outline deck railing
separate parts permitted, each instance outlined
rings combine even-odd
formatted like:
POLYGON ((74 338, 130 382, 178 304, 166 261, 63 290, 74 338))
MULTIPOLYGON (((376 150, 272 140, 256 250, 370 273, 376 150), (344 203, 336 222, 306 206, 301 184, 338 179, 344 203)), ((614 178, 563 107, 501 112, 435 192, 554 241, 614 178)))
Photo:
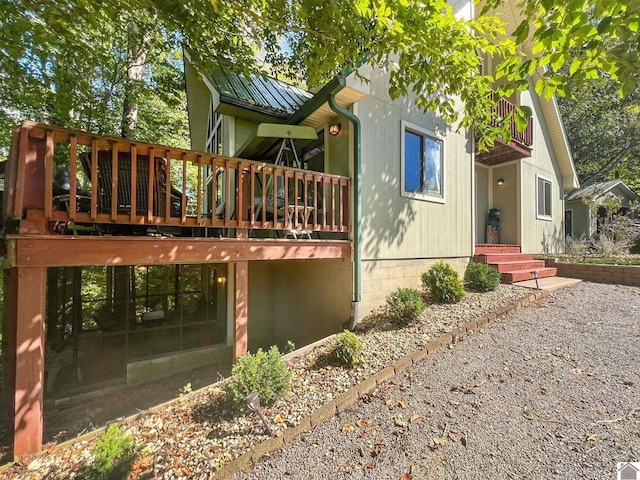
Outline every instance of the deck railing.
MULTIPOLYGON (((528 147, 532 146, 533 142, 533 132, 532 117, 527 118, 527 127, 522 131, 518 131, 515 120, 512 116, 510 123, 510 132, 512 140, 528 147)), ((516 105, 515 105, 504 98, 500 98, 499 102, 492 107, 492 125, 496 126, 500 126, 506 117, 511 113, 515 114, 516 105)), ((495 92, 491 94, 491 99, 494 100, 496 94, 495 92)))
POLYGON ((139 142, 118 138, 107 137, 25 121, 15 132, 10 159, 5 175, 4 217, 8 218, 96 224, 139 225, 284 230, 300 229, 312 231, 348 232, 350 228, 350 179, 341 176, 139 142))

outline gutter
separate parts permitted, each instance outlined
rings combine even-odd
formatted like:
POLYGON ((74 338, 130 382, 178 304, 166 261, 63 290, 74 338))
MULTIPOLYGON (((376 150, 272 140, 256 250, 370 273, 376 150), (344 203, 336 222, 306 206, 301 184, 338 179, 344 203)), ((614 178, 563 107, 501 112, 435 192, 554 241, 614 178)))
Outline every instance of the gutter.
POLYGON ((353 196, 353 205, 354 209, 353 218, 354 263, 352 308, 350 322, 350 328, 354 327, 358 317, 358 307, 361 300, 362 293, 361 280, 361 250, 360 245, 361 229, 361 124, 359 119, 356 115, 339 105, 334 96, 347 85, 345 77, 336 77, 337 83, 330 92, 328 98, 328 103, 330 107, 336 114, 344 116, 352 123, 354 131, 354 170, 353 179, 354 183, 353 196))

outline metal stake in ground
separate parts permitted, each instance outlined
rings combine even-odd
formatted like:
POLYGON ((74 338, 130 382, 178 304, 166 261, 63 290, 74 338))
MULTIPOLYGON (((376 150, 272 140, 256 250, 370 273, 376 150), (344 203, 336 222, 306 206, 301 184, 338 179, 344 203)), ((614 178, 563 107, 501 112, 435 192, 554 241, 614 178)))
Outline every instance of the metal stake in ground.
POLYGON ((260 410, 260 398, 258 392, 253 392, 244 399, 247 406, 252 412, 257 412, 259 416, 264 424, 267 431, 268 435, 274 435, 266 419, 263 414, 260 410))

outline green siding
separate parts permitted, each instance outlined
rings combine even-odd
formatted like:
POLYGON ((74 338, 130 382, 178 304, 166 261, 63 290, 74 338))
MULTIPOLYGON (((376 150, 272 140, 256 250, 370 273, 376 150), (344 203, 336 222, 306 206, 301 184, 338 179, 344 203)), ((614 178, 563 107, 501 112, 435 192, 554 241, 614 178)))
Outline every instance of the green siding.
POLYGON ((374 71, 371 75, 370 96, 357 103, 355 112, 362 122, 362 242, 363 260, 454 257, 471 255, 473 246, 472 229, 472 191, 471 141, 466 135, 445 129, 433 114, 423 112, 413 102, 413 98, 391 100, 388 95, 388 75, 374 71), (445 204, 401 197, 401 124, 403 120, 428 130, 437 132, 444 137, 444 176, 445 204))
POLYGON ((202 80, 200 76, 189 62, 185 60, 185 74, 188 111, 191 139, 191 150, 205 151, 209 107, 211 99, 211 94, 209 90, 202 80))

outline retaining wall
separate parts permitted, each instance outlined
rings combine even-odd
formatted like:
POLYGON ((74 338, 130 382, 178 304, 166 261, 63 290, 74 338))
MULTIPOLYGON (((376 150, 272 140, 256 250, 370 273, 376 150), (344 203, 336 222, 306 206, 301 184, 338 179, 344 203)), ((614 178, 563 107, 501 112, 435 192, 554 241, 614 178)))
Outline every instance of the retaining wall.
POLYGON ((576 278, 588 281, 611 284, 617 284, 633 286, 640 286, 640 266, 614 265, 608 265, 560 262, 555 259, 546 259, 546 267, 557 267, 557 275, 563 277, 576 278))

